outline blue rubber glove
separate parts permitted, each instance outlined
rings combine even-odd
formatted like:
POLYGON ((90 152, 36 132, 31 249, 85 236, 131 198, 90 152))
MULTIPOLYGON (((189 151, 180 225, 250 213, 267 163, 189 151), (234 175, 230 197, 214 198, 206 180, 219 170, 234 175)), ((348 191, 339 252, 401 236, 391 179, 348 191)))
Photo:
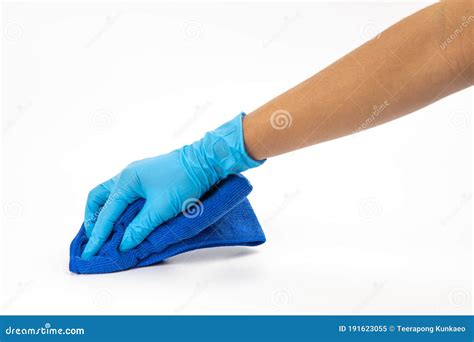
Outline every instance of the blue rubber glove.
POLYGON ((146 202, 143 208, 126 229, 120 248, 121 252, 130 250, 142 242, 157 226, 187 209, 188 205, 193 205, 213 185, 230 174, 238 173, 260 165, 265 161, 255 161, 246 153, 243 140, 242 119, 243 113, 213 131, 206 133, 202 139, 167 154, 134 162, 129 165, 118 175, 93 189, 89 194, 86 207, 84 226, 89 239, 81 257, 87 260, 98 252, 109 236, 115 223, 130 203, 140 198, 145 198, 146 202))

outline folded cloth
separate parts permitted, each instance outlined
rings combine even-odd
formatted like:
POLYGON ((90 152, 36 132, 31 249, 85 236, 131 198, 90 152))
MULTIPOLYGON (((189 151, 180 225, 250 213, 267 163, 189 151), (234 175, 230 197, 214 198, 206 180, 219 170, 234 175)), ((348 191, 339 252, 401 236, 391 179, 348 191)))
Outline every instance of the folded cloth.
POLYGON ((265 242, 265 236, 250 204, 246 197, 251 192, 252 187, 248 180, 241 175, 230 175, 212 188, 198 201, 194 202, 182 213, 157 227, 142 243, 135 248, 126 252, 119 251, 119 246, 126 228, 144 205, 145 199, 140 199, 129 205, 126 210, 115 224, 112 233, 97 255, 88 260, 81 259, 82 252, 87 242, 87 238, 83 224, 70 246, 70 262, 69 267, 71 272, 82 274, 110 273, 155 264, 169 257, 189 251, 202 248, 239 245, 248 246, 256 246, 265 242))

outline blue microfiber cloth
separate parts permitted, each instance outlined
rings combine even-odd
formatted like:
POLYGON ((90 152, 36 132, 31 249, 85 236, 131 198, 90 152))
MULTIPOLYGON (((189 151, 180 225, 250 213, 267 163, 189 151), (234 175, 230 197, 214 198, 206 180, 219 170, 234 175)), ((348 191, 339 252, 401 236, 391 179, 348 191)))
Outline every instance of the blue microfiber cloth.
POLYGON ((265 242, 265 236, 250 204, 246 197, 251 192, 252 187, 248 180, 241 175, 230 175, 208 191, 188 213, 182 213, 159 226, 139 245, 135 248, 126 252, 120 252, 119 248, 125 229, 138 213, 145 203, 145 199, 140 199, 129 205, 126 210, 115 224, 111 235, 97 255, 88 260, 84 260, 80 258, 87 241, 84 224, 72 242, 70 248, 70 262, 69 267, 71 272, 82 274, 110 273, 155 264, 169 257, 189 251, 202 248, 239 245, 248 246, 256 246, 265 242))

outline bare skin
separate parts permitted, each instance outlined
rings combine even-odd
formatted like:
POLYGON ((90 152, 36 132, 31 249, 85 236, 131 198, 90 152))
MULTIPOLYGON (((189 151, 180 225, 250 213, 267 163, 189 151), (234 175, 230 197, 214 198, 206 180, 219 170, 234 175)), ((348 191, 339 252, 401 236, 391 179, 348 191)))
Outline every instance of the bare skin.
MULTIPOLYGON (((245 147, 252 158, 260 160, 340 137, 384 123, 414 111, 473 84, 474 0, 451 0, 432 5, 410 16, 381 33, 379 37, 368 42, 310 78, 267 103, 245 117, 243 122, 245 147)), ((167 154, 135 162, 129 165, 116 176, 93 189, 89 195, 85 216, 86 232, 90 238, 82 254, 86 260, 96 254, 109 236, 116 221, 129 204, 139 198, 146 198, 145 207, 127 228, 120 246, 122 252, 134 248, 145 239, 147 235, 163 222, 178 214, 187 197, 189 189, 193 189, 193 197, 199 198, 209 186, 210 175, 218 169, 203 158, 196 158, 196 154, 187 153, 188 158, 198 166, 192 174, 201 174, 201 185, 183 166, 184 154, 182 149, 167 154)))
POLYGON ((474 76, 474 0, 452 0, 434 4, 404 19, 310 78, 265 104, 244 118, 244 140, 247 151, 252 158, 260 160, 351 134, 390 121, 417 110, 472 85, 474 76))

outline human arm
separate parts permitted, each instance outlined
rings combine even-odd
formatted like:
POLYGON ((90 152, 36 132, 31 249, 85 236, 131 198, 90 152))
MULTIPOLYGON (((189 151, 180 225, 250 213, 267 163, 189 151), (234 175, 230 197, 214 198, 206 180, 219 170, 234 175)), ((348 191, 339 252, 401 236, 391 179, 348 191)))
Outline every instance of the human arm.
POLYGON ((240 172, 259 165, 267 158, 353 133, 394 119, 414 111, 452 93, 472 85, 473 75, 473 37, 474 17, 472 1, 459 1, 455 0, 432 5, 399 22, 382 33, 378 39, 373 39, 300 84, 272 100, 242 119, 238 116, 216 130, 208 133, 200 140, 164 155, 132 163, 116 176, 91 191, 87 202, 84 225, 89 240, 82 257, 89 258, 97 253, 110 234, 116 221, 128 205, 139 198, 146 198, 145 206, 126 230, 120 249, 126 251, 137 246, 156 227, 185 209, 182 205, 191 199, 198 199, 214 184, 230 174, 240 172), (443 44, 464 21, 468 21, 462 32, 444 46, 443 44), (374 106, 383 108, 374 113, 374 106), (291 121, 291 125, 284 122, 285 118, 291 121))
POLYGON ((262 106, 245 117, 244 124, 245 146, 251 157, 258 159, 267 158, 354 133, 390 121, 414 111, 473 84, 474 64, 474 0, 453 0, 436 3, 404 19, 318 73, 262 106))

